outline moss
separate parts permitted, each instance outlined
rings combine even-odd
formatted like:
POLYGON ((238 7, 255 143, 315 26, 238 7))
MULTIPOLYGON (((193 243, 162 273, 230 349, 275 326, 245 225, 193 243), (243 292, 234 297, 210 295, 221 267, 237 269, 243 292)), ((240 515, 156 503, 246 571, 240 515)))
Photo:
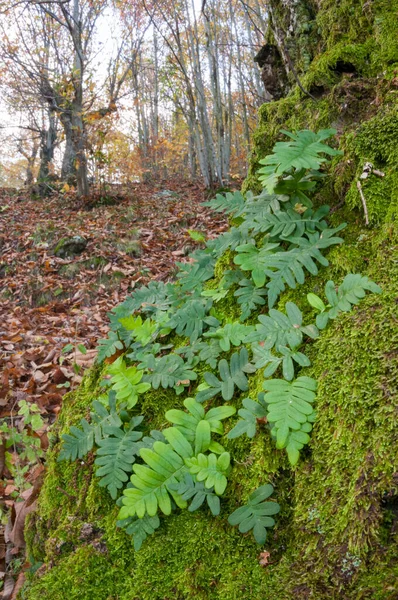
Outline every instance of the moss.
POLYGON ((20 599, 38 600, 44 598, 51 598, 51 600, 64 600, 66 593, 69 600, 79 600, 83 598, 94 600, 115 600, 120 597, 127 586, 124 571, 115 564, 110 563, 108 553, 96 550, 93 546, 82 546, 73 555, 63 558, 55 568, 50 570, 37 580, 34 586, 20 593, 20 599))
MULTIPOLYGON (((396 316, 398 281, 397 267, 398 231, 396 223, 398 114, 394 68, 396 57, 396 1, 324 0, 316 18, 320 39, 311 47, 319 52, 302 81, 320 97, 316 102, 295 89, 286 98, 261 106, 250 170, 244 188, 259 191, 256 175, 258 160, 271 151, 281 129, 336 127, 344 157, 334 158, 314 204, 328 203, 333 207, 330 224, 349 223, 342 233, 345 243, 328 251, 329 267, 306 279, 305 285, 284 291, 277 307, 282 310, 289 299, 303 310, 307 324, 316 316, 305 298, 310 291, 323 295, 324 285, 330 278, 339 284, 347 272, 360 272, 382 285, 383 295, 369 295, 357 308, 332 322, 317 341, 307 343, 305 351, 313 363, 304 373, 318 379, 317 419, 311 439, 295 469, 289 466, 285 452, 277 450, 264 423, 253 441, 244 437, 224 442, 234 461, 221 516, 214 519, 206 508, 194 513, 176 511, 171 517, 162 518, 159 530, 145 542, 140 552, 134 553, 129 536, 115 527, 117 508, 92 476, 93 456, 78 464, 56 463, 57 441, 54 437, 38 514, 29 518, 28 548, 35 558, 53 566, 41 577, 35 576, 24 593, 26 598, 61 598, 66 585, 71 587, 73 599, 80 584, 80 598, 125 600, 291 600, 330 600, 395 599, 397 592, 397 508, 396 404, 398 380, 397 353, 398 338, 396 316), (250 535, 241 536, 225 519, 260 484, 272 482, 282 510, 264 548, 258 549, 250 535), (356 183, 367 160, 386 173, 384 179, 372 175, 363 182, 371 224, 365 228, 363 210, 356 183), (258 563, 258 551, 270 550, 270 564, 264 569, 258 563), (93 539, 82 538, 82 526, 88 523, 93 526, 93 539), (80 577, 87 567, 95 576, 80 577)), ((54 436, 60 434, 87 413, 89 404, 98 392, 99 369, 86 377, 77 392, 67 396, 54 436)), ((184 395, 176 396, 172 390, 148 391, 141 406, 149 428, 163 428, 167 409, 182 406, 184 395)), ((229 252, 216 263, 215 278, 205 285, 215 288, 233 261, 229 252)), ((239 318, 234 301, 229 297, 215 305, 222 317, 239 318)), ((262 388, 261 371, 250 377, 248 395, 254 398, 262 388)), ((239 394, 230 401, 239 409, 246 394, 239 394)), ((284 3, 280 3, 280 18, 285 19, 284 3)), ((235 424, 236 416, 227 425, 227 429, 235 424)))

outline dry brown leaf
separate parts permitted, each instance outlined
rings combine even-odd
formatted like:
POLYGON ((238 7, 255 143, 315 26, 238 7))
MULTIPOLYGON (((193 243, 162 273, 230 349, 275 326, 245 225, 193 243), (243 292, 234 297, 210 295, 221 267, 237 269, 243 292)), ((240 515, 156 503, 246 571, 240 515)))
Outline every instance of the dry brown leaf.
POLYGON ((14 581, 13 577, 8 574, 6 574, 5 578, 3 591, 2 600, 11 600, 15 584, 15 579, 14 581))
POLYGON ((10 600, 15 600, 17 599, 18 593, 22 588, 25 582, 26 578, 25 574, 24 572, 20 572, 19 574, 12 593, 10 600))
POLYGON ((0 480, 3 476, 3 475, 5 464, 5 456, 6 448, 5 443, 3 440, 2 436, 0 434, 0 480))
POLYGON ((270 553, 266 551, 262 552, 261 552, 259 556, 259 562, 260 566, 264 567, 268 565, 269 563, 270 553))

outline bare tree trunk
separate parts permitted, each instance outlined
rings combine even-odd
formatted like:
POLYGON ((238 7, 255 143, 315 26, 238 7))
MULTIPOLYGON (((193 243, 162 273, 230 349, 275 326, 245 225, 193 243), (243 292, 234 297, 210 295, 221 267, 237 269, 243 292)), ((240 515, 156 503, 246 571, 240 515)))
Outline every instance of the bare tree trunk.
POLYGON ((49 168, 54 156, 54 149, 57 136, 55 122, 55 116, 53 112, 49 111, 47 128, 43 128, 40 134, 40 166, 37 181, 38 182, 41 196, 45 196, 48 191, 48 186, 46 185, 48 181, 50 172, 49 168))

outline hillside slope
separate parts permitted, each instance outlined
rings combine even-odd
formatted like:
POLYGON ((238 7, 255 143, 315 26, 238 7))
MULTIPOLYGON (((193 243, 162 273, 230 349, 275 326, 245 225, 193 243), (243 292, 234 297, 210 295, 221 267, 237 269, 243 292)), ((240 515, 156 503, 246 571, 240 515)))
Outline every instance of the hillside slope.
MULTIPOLYGON (((317 99, 307 96, 292 82, 290 94, 262 106, 247 189, 258 189, 258 160, 271 151, 281 129, 293 130, 333 127, 338 130, 338 143, 345 155, 334 157, 326 179, 318 189, 315 201, 332 205, 331 225, 347 222, 343 235, 345 241, 328 252, 329 266, 297 288, 283 293, 277 308, 292 300, 308 315, 307 292, 320 293, 328 279, 340 283, 348 272, 362 273, 381 286, 382 295, 369 295, 353 311, 339 316, 306 351, 313 364, 304 373, 318 380, 317 417, 311 440, 295 467, 291 467, 284 452, 276 449, 267 430, 263 428, 251 442, 246 437, 224 442, 234 461, 221 516, 214 518, 206 508, 192 513, 181 511, 161 520, 161 526, 135 553, 130 538, 115 526, 118 508, 93 477, 93 456, 75 463, 57 462, 59 439, 55 437, 37 514, 30 518, 27 531, 30 556, 44 563, 20 596, 29 600, 62 598, 96 600, 211 600, 366 599, 394 600, 398 593, 398 551, 397 362, 398 242, 397 216, 398 200, 398 98, 398 3, 394 1, 328 0, 315 3, 272 0, 274 35, 283 32, 303 88, 317 99), (250 535, 242 536, 225 518, 259 485, 272 482, 281 511, 263 549, 270 553, 268 566, 259 565, 259 549, 250 535), (361 181, 371 224, 366 226, 363 206, 356 183, 368 161, 385 176, 372 175, 361 181), (296 23, 296 37, 289 35, 292 20, 296 23)), ((91 401, 97 396, 101 371, 98 367, 65 402, 56 430, 59 436, 86 414, 91 401)), ((153 428, 166 426, 164 412, 182 406, 182 397, 162 388, 146 392, 140 409, 153 428)), ((233 262, 229 252, 216 265, 213 287, 233 262)), ((230 295, 219 304, 225 317, 236 317, 236 304, 230 295)), ((261 389, 259 374, 250 377, 250 396, 261 389)), ((243 394, 231 401, 239 408, 243 394)))

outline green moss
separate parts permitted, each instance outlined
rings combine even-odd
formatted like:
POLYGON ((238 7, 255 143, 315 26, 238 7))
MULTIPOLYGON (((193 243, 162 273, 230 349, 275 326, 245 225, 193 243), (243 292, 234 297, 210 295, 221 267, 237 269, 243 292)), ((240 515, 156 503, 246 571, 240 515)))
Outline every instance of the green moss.
POLYGON ((37 580, 34 586, 20 593, 21 600, 42 600, 42 598, 51 598, 51 600, 64 600, 66 596, 71 600, 80 600, 84 598, 88 600, 114 600, 120 598, 127 586, 125 572, 116 565, 111 563, 106 549, 96 550, 92 545, 80 547, 74 554, 62 559, 55 568, 50 570, 37 580))
MULTIPOLYGON (((319 53, 301 81, 320 97, 316 102, 295 89, 286 98, 261 106, 246 190, 260 191, 256 175, 259 159, 270 152, 283 127, 289 129, 336 127, 344 157, 332 160, 327 178, 314 199, 316 205, 328 202, 333 208, 330 224, 349 223, 342 233, 345 243, 328 251, 329 267, 306 279, 305 285, 284 291, 277 307, 282 310, 289 299, 303 310, 307 324, 316 316, 305 298, 309 291, 322 295, 326 281, 332 278, 338 285, 348 271, 366 274, 384 288, 382 296, 369 295, 357 308, 333 321, 316 342, 307 342, 305 350, 313 365, 304 372, 318 379, 317 419, 311 439, 295 468, 290 468, 285 452, 276 449, 266 424, 260 424, 257 437, 222 441, 233 458, 233 466, 220 517, 213 518, 206 508, 194 513, 177 511, 162 521, 160 529, 145 542, 140 552, 135 554, 129 537, 115 526, 118 510, 93 476, 93 456, 75 464, 56 463, 57 437, 88 412, 88 406, 98 393, 99 370, 94 370, 75 393, 67 396, 54 436, 38 513, 30 517, 27 539, 32 556, 54 566, 41 577, 35 576, 24 593, 29 600, 44 597, 58 600, 68 587, 68 597, 79 598, 117 600, 308 600, 364 600, 368 598, 393 600, 397 594, 398 557, 396 504, 397 484, 394 474, 398 471, 395 418, 398 379, 396 310, 398 283, 397 265, 398 245, 397 211, 398 113, 393 65, 397 55, 397 1, 324 0, 316 18, 321 40, 310 49, 319 53), (264 548, 258 549, 250 535, 243 536, 227 524, 226 518, 260 484, 271 482, 282 510, 264 548), (367 160, 386 173, 384 179, 373 175, 362 182, 371 224, 367 228, 356 183, 367 160), (258 550, 270 550, 270 564, 263 569, 258 563, 258 550), (88 523, 94 528, 93 539, 82 538, 82 527, 88 523), (343 73, 340 62, 353 66, 355 73, 343 73)), ((148 391, 141 406, 149 428, 164 428, 167 409, 182 406, 183 397, 169 390, 148 391)), ((254 399, 262 388, 262 373, 251 375, 249 393, 236 395, 231 402, 239 409, 246 394, 254 399)), ((205 287, 216 287, 234 259, 229 252, 217 262, 214 278, 205 287)), ((239 318, 236 303, 229 297, 215 305, 224 318, 239 318)), ((272 2, 279 5, 281 20, 286 19, 285 3, 272 2)), ((299 47, 294 57, 304 65, 299 47)), ((237 422, 235 416, 226 425, 227 430, 237 422)))

